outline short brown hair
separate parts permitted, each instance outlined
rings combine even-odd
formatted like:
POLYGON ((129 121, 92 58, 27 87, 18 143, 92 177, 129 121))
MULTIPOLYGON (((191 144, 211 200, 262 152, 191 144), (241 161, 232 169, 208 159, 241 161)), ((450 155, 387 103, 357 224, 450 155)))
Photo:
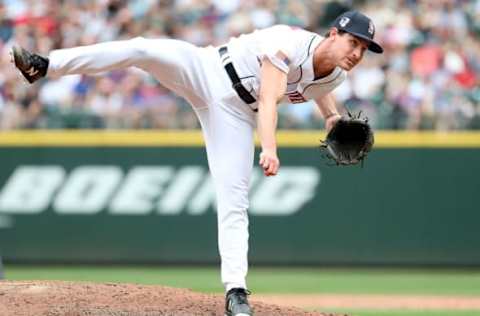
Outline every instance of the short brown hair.
MULTIPOLYGON (((348 32, 345 32, 347 31, 342 30, 338 30, 338 34, 342 35, 348 32)), ((330 36, 330 34, 331 30, 330 30, 323 36, 326 38, 330 36)))

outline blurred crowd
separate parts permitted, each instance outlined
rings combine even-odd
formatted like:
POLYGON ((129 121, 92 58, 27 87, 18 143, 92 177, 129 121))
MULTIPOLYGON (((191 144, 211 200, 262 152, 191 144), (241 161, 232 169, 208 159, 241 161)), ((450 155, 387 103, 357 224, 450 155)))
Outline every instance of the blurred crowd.
MULTIPOLYGON (((366 54, 364 61, 350 73, 347 81, 334 91, 342 111, 364 112, 376 128, 389 129, 434 129, 443 130, 480 128, 480 0, 403 0, 335 1, 313 0, 33 0, 2 0, 0 4, 0 129, 31 128, 198 128, 198 122, 188 104, 165 89, 149 75, 133 68, 94 76, 68 76, 55 80, 44 80, 32 86, 25 85, 11 65, 8 53, 13 43, 47 56, 50 50, 141 36, 153 38, 166 37, 182 39, 201 46, 223 44, 230 37, 275 24, 296 25, 324 35, 330 23, 339 14, 348 9, 355 8, 370 16, 376 24, 376 37, 386 49, 384 55, 366 54)), ((320 115, 312 102, 290 106, 280 105, 279 128, 320 128, 324 125, 320 115)))

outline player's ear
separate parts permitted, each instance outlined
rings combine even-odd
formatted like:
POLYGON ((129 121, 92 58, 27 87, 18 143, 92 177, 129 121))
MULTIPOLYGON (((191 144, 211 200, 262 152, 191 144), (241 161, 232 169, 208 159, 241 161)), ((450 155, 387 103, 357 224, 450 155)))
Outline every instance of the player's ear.
POLYGON ((338 36, 338 29, 335 27, 331 27, 329 33, 329 37, 333 37, 332 38, 336 36, 337 34, 338 36))

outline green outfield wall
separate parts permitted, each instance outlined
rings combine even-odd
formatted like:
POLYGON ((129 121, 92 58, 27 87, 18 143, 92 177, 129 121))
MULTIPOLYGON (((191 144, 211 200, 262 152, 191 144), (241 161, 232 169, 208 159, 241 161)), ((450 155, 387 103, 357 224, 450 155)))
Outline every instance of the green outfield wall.
MULTIPOLYGON (((218 263, 214 191, 208 173, 201 135, 197 132, 85 132, 13 132, 0 134, 0 254, 7 262, 158 263, 218 263)), ((405 264, 480 265, 480 133, 377 133, 376 146, 363 167, 329 167, 321 160, 317 142, 325 135, 308 131, 300 133, 281 132, 279 136, 281 167, 278 177, 267 178, 256 168, 252 180, 250 216, 250 259, 253 264, 405 264)))

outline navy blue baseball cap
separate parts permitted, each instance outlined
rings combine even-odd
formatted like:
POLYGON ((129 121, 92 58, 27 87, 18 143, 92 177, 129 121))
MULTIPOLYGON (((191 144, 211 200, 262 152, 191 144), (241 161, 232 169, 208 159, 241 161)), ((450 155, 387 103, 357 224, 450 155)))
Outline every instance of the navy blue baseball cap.
POLYGON ((373 23, 370 18, 363 14, 357 11, 347 11, 336 18, 331 26, 346 32, 364 40, 369 43, 368 49, 373 52, 379 54, 383 53, 383 49, 378 43, 374 41, 375 27, 373 23))

